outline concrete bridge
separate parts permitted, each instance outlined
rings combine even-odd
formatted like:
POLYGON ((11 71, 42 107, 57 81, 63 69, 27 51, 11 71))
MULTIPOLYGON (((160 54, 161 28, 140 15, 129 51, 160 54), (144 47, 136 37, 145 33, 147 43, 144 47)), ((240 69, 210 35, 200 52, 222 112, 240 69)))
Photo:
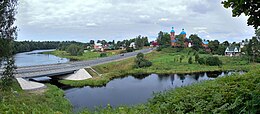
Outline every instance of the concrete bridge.
MULTIPOLYGON (((120 60, 125 59, 136 56, 139 53, 148 53, 152 51, 154 49, 142 49, 144 50, 139 50, 134 52, 126 53, 122 56, 123 55, 117 55, 108 57, 100 58, 94 60, 80 61, 64 63, 55 64, 45 65, 32 66, 22 67, 18 67, 16 70, 15 74, 15 78, 23 79, 27 79, 39 77, 43 77, 47 76, 49 77, 62 75, 67 74, 71 74, 80 69, 97 65, 106 63, 120 60)), ((0 69, 0 73, 2 76, 3 70, 3 69, 0 69)))

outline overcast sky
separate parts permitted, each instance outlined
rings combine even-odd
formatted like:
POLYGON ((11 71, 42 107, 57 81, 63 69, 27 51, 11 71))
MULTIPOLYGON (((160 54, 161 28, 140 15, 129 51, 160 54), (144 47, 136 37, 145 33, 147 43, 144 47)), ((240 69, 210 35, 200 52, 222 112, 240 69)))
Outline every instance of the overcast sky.
POLYGON ((254 31, 253 27, 247 25, 247 17, 243 16, 233 18, 230 9, 225 9, 221 4, 221 0, 19 0, 17 19, 17 25, 19 29, 18 34, 18 40, 30 40, 41 41, 52 40, 59 41, 72 40, 76 41, 87 42, 92 39, 95 40, 101 39, 110 40, 119 40, 133 38, 139 35, 148 36, 150 40, 154 40, 156 38, 159 31, 169 32, 173 25, 178 35, 183 27, 187 33, 187 37, 191 34, 197 34, 202 38, 211 40, 216 39, 220 41, 228 40, 229 41, 240 41, 246 38, 250 38, 254 35, 254 31))

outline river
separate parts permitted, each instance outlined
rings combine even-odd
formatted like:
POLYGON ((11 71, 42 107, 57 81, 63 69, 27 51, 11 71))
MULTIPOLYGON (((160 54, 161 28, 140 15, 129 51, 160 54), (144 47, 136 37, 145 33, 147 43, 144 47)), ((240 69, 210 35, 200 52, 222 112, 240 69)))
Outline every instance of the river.
POLYGON ((70 60, 65 58, 61 58, 53 55, 47 54, 39 54, 42 52, 53 51, 54 49, 50 50, 36 50, 29 52, 27 52, 19 53, 14 56, 15 58, 15 65, 19 67, 27 66, 42 65, 50 64, 63 63, 69 62, 70 60))
MULTIPOLYGON (((77 112, 85 108, 92 110, 98 107, 106 107, 109 103, 113 107, 115 107, 123 105, 130 106, 138 104, 147 102, 150 97, 152 99, 153 93, 160 92, 178 87, 186 86, 195 83, 200 82, 204 80, 212 80, 219 77, 227 76, 235 72, 207 72, 203 73, 181 74, 164 75, 152 74, 149 75, 135 76, 129 76, 122 78, 118 78, 111 81, 103 87, 92 87, 86 86, 81 88, 75 87, 71 87, 60 84, 57 80, 53 79, 46 82, 57 86, 65 91, 65 96, 71 103, 73 107, 74 112, 77 112)), ((244 72, 238 72, 242 74, 244 72)))
MULTIPOLYGON (((130 75, 123 78, 118 78, 111 81, 103 87, 91 87, 87 86, 80 88, 67 86, 59 83, 57 79, 53 79, 47 78, 47 81, 38 81, 45 83, 50 83, 57 86, 65 91, 65 96, 71 103, 73 107, 73 111, 77 112, 85 108, 92 110, 96 107, 106 107, 109 103, 113 107, 124 105, 130 106, 138 104, 147 102, 153 95, 153 93, 160 92, 178 87, 186 86, 191 84, 200 82, 204 80, 212 80, 218 77, 228 76, 234 72, 206 72, 204 73, 180 74, 162 75, 154 74, 138 76, 132 76, 130 75)), ((23 66, 42 65, 60 63, 64 63, 69 61, 69 59, 63 58, 58 57, 53 55, 39 54, 42 52, 51 51, 53 50, 36 50, 34 51, 22 53, 15 54, 16 65, 20 67, 23 66)), ((242 71, 238 73, 243 73, 242 71)))

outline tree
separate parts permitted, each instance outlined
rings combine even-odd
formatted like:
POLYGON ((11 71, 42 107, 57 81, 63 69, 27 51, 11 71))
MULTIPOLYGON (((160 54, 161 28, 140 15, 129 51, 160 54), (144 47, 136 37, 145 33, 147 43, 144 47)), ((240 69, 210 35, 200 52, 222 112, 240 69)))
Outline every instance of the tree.
POLYGON ((148 67, 152 66, 152 62, 149 61, 144 58, 144 54, 142 53, 138 53, 136 57, 135 62, 134 68, 139 68, 148 67))
POLYGON ((163 33, 161 30, 158 34, 157 41, 160 46, 165 47, 169 47, 171 44, 170 34, 166 33, 163 33))
POLYGON ((91 45, 95 44, 95 41, 94 40, 90 40, 90 44, 93 44, 91 45))
POLYGON ((15 40, 17 36, 17 32, 16 31, 17 27, 14 25, 16 10, 17 0, 2 0, 0 3, 0 44, 1 46, 0 51, 0 55, 1 65, 3 60, 5 60, 7 64, 6 63, 4 67, 5 71, 3 73, 3 77, 1 77, 2 87, 8 87, 13 83, 11 83, 13 79, 14 75, 13 73, 15 69, 14 60, 13 56, 12 58, 13 48, 13 40, 15 40))
POLYGON ((199 35, 193 34, 188 37, 192 40, 193 45, 192 48, 197 51, 201 48, 202 48, 202 39, 197 36, 199 35))
POLYGON ((214 55, 215 54, 216 54, 219 47, 219 41, 217 40, 213 40, 215 41, 210 41, 208 45, 208 46, 214 55))
POLYGON ((223 4, 225 8, 232 8, 233 17, 239 16, 243 13, 247 16, 249 16, 247 24, 249 25, 253 25, 253 26, 256 30, 260 24, 260 16, 259 18, 260 13, 259 8, 260 8, 259 4, 260 6, 259 0, 224 0, 226 1, 222 1, 222 5, 223 4))
POLYGON ((66 51, 69 53, 71 54, 69 55, 75 56, 82 55, 84 51, 85 50, 81 47, 77 45, 73 44, 71 44, 67 49, 66 51))
POLYGON ((229 42, 227 41, 225 41, 221 44, 224 45, 226 47, 230 46, 229 42))

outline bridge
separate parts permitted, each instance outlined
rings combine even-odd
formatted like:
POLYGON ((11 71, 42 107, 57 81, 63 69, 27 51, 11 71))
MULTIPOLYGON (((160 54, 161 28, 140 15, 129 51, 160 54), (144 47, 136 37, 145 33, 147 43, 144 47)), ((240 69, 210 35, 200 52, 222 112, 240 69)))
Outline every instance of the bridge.
MULTIPOLYGON (((150 49, 144 49, 132 52, 126 53, 122 56, 123 55, 117 55, 108 57, 100 58, 92 60, 83 61, 79 61, 64 63, 53 64, 47 65, 28 66, 24 67, 18 67, 16 70, 15 74, 15 78, 22 79, 28 79, 40 77, 44 77, 48 76, 48 77, 64 75, 65 74, 71 74, 80 69, 88 67, 95 66, 101 64, 107 63, 120 60, 125 59, 136 56, 139 53, 148 53, 152 51, 154 49, 148 48, 150 49)), ((0 69, 0 73, 2 76, 3 72, 3 69, 0 69)))

